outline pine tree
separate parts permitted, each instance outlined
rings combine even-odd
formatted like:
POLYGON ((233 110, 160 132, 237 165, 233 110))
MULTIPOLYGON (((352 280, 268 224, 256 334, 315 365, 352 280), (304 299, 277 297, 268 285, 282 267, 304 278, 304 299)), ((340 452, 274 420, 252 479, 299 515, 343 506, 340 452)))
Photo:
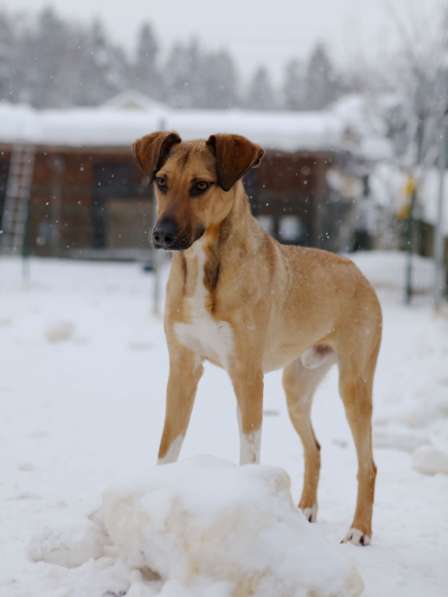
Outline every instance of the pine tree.
POLYGON ((90 84, 85 77, 86 67, 90 62, 90 56, 88 48, 89 38, 85 29, 77 26, 67 25, 65 32, 66 45, 61 66, 58 71, 57 80, 57 90, 55 94, 57 98, 57 106, 64 107, 80 105, 85 105, 89 103, 90 84))
POLYGON ((202 64, 199 74, 199 88, 201 91, 201 97, 197 99, 199 107, 214 109, 226 109, 234 107, 238 104, 238 76, 236 67, 232 57, 228 52, 222 50, 215 52, 211 52, 205 55, 202 60, 202 64))
POLYGON ((4 101, 14 101, 17 97, 17 90, 14 84, 14 49, 16 46, 15 37, 10 20, 5 13, 0 13, 0 99, 4 101))
POLYGON ((164 92, 162 82, 162 78, 158 68, 157 61, 159 47, 152 26, 148 23, 144 23, 140 29, 138 37, 135 60, 132 71, 132 83, 134 88, 151 97, 157 99, 162 99, 164 92))
POLYGON ((275 95, 268 69, 263 66, 256 68, 249 86, 245 103, 248 108, 252 109, 265 110, 274 109, 276 106, 275 95))
POLYGON ((82 80, 83 84, 83 103, 90 105, 99 105, 124 89, 125 81, 124 74, 128 68, 124 52, 110 43, 100 20, 95 20, 90 27, 86 38, 85 47, 81 52, 80 56, 83 66, 82 80))
POLYGON ((197 40, 194 38, 187 44, 175 43, 170 52, 167 61, 165 69, 166 76, 165 85, 165 98, 167 102, 174 107, 185 108, 200 107, 203 94, 201 78, 202 60, 202 54, 201 49, 197 40))
POLYGON ((129 67, 124 51, 110 43, 100 21, 96 20, 88 27, 77 25, 63 19, 50 7, 40 11, 34 28, 21 30, 16 38, 14 57, 14 80, 16 91, 16 99, 28 102, 37 107, 65 107, 75 105, 96 105, 105 101, 118 92, 129 87, 129 67))
POLYGON ((334 101, 341 95, 341 90, 339 85, 338 76, 323 44, 317 44, 310 56, 305 75, 304 88, 305 95, 304 99, 305 109, 320 110, 325 108, 334 101))
POLYGON ((304 108, 304 77, 303 68, 300 62, 296 59, 292 59, 286 64, 282 89, 283 91, 283 103, 285 108, 289 110, 300 110, 304 108))
POLYGON ((166 74, 165 87, 165 100, 174 107, 183 108, 225 109, 238 105, 238 74, 232 56, 224 50, 213 52, 204 52, 196 39, 194 38, 187 44, 176 43, 171 50, 164 70, 166 74))
POLYGON ((65 67, 66 53, 68 46, 66 25, 51 7, 46 7, 38 14, 36 29, 25 33, 22 40, 22 68, 24 72, 24 84, 25 90, 32 104, 38 107, 58 107, 64 103, 61 97, 62 90, 58 88, 58 76, 65 67))

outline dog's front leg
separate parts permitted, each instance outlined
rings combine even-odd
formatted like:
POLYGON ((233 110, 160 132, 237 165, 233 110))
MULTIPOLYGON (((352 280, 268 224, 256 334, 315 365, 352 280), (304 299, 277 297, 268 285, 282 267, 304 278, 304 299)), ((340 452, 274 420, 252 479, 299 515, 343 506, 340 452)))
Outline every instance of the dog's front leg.
POLYGON ((194 353, 180 346, 170 347, 170 369, 167 390, 165 420, 164 427, 159 449, 158 464, 164 464, 177 461, 190 418, 198 383, 202 375, 203 367, 200 358, 194 353))
POLYGON ((236 394, 238 406, 238 417, 240 432, 240 464, 260 463, 261 436, 263 401, 263 373, 261 369, 247 367, 238 369, 230 372, 233 385, 236 394))

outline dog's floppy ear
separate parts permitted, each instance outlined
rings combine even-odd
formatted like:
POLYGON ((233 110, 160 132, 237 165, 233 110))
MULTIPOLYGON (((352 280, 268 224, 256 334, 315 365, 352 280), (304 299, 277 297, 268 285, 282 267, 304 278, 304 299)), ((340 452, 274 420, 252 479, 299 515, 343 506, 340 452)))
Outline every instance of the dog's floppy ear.
POLYGON ((216 171, 218 184, 226 191, 230 190, 234 183, 239 179, 252 167, 257 167, 260 163, 264 153, 263 149, 246 138, 239 135, 217 134, 210 136, 207 141, 207 145, 215 156, 216 160, 216 171))
POLYGON ((167 132, 162 131, 149 134, 139 139, 133 145, 133 149, 137 160, 144 173, 150 176, 151 182, 156 172, 162 167, 166 160, 173 145, 181 142, 181 139, 176 132, 167 132))

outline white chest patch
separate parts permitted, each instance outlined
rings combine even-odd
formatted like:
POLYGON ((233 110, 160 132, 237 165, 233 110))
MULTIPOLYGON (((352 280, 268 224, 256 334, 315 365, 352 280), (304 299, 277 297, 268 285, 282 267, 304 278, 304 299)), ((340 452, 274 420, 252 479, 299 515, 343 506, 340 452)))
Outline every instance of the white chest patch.
POLYGON ((192 296, 187 298, 187 313, 190 319, 190 323, 174 323, 174 329, 180 343, 201 356, 217 361, 223 368, 228 369, 229 359, 233 349, 233 332, 231 327, 227 322, 216 320, 206 308, 206 303, 208 292, 203 283, 204 275, 204 268, 206 257, 201 241, 197 241, 193 246, 198 262, 198 268, 194 291, 192 296))

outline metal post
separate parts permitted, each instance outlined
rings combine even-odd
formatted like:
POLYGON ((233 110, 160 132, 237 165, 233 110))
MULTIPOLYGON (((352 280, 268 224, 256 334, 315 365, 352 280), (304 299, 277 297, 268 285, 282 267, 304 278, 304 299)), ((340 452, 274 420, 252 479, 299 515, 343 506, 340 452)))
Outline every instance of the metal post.
POLYGON ((411 201, 408 220, 407 223, 407 232, 406 236, 407 240, 407 248, 406 246, 407 253, 405 279, 405 304, 409 305, 411 303, 413 294, 413 260, 415 240, 415 219, 414 215, 417 196, 416 186, 415 185, 411 197, 411 201))
POLYGON ((21 249, 22 263, 22 280, 25 286, 29 284, 30 280, 30 256, 31 252, 30 241, 31 215, 31 202, 33 194, 33 180, 35 159, 34 148, 33 151, 33 155, 28 157, 29 162, 31 169, 29 184, 29 190, 24 209, 24 227, 23 240, 21 249))
POLYGON ((63 182, 63 178, 65 167, 65 159, 61 156, 55 156, 51 163, 52 170, 51 193, 50 211, 51 215, 51 233, 50 240, 53 256, 60 256, 61 252, 61 227, 62 205, 63 182))
MULTIPOLYGON (((151 257, 153 273, 153 297, 152 312, 155 317, 160 317, 160 296, 161 292, 160 271, 160 266, 159 251, 152 246, 151 257)), ((151 202, 151 231, 156 221, 156 206, 155 195, 153 191, 151 202)))
POLYGON ((439 142, 439 184, 438 201, 434 245, 434 307, 437 312, 441 308, 445 283, 444 250, 445 225, 444 218, 445 180, 447 161, 447 115, 446 110, 442 117, 439 142))
POLYGON ((417 203, 417 171, 422 161, 423 147, 424 129, 425 117, 424 113, 420 113, 416 116, 418 117, 416 132, 416 161, 413 175, 415 180, 413 191, 411 196, 411 200, 409 216, 407 224, 407 253, 405 277, 405 304, 410 305, 413 295, 413 258, 416 247, 416 237, 415 214, 417 203))
POLYGON ((23 243, 21 248, 22 264, 22 280, 25 285, 29 284, 30 278, 30 216, 31 208, 30 204, 31 198, 29 197, 26 204, 24 218, 25 218, 23 243))
MULTIPOLYGON (((161 256, 160 251, 156 249, 152 246, 151 256, 153 272, 153 300, 152 311, 154 316, 156 317, 160 316, 161 290, 161 256)), ((157 210, 154 190, 152 193, 151 226, 151 231, 155 224, 157 219, 157 210)), ((166 129, 166 123, 164 118, 161 118, 159 124, 159 130, 162 131, 166 129)))

